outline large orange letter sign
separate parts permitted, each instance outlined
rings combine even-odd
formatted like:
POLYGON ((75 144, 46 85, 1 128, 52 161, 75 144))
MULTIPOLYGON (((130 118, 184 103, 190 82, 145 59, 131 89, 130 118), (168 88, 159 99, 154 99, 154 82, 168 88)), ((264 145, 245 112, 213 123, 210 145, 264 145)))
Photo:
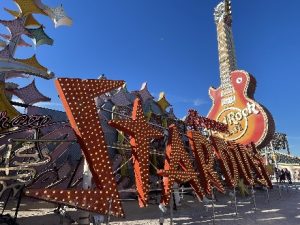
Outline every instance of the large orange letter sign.
POLYGON ((254 143, 251 143, 248 147, 246 151, 245 150, 247 158, 248 157, 251 164, 252 168, 256 174, 257 178, 257 181, 261 184, 270 188, 272 187, 272 184, 270 179, 269 176, 268 176, 265 168, 263 162, 261 155, 258 153, 254 143))
POLYGON ((253 186, 254 184, 254 178, 252 173, 251 166, 249 159, 249 157, 247 157, 246 151, 247 151, 244 145, 238 144, 234 142, 230 141, 228 143, 228 151, 231 151, 234 156, 235 159, 237 164, 239 175, 239 179, 243 178, 244 181, 246 185, 250 185, 253 186))
POLYGON ((130 135, 130 143, 132 148, 133 160, 135 175, 136 185, 138 194, 139 204, 141 208, 147 206, 149 187, 149 176, 150 148, 150 143, 153 138, 163 138, 163 133, 152 126, 148 123, 144 115, 140 99, 136 98, 134 102, 133 108, 132 119, 122 120, 110 120, 108 124, 130 135))
POLYGON ((225 141, 224 140, 214 136, 211 136, 212 143, 215 149, 215 151, 216 155, 220 162, 221 167, 224 172, 225 181, 229 187, 236 187, 238 182, 239 176, 236 162, 234 156, 230 150, 229 150, 227 145, 225 141))
POLYGON ((196 160, 198 169, 200 173, 200 183, 206 194, 211 194, 211 190, 212 186, 215 186, 220 192, 224 192, 224 188, 222 184, 218 178, 218 176, 216 172, 213 167, 214 165, 214 157, 213 153, 214 151, 212 145, 206 139, 199 131, 194 131, 190 130, 186 133, 189 139, 189 143, 196 160))
POLYGON ((123 211, 113 174, 112 167, 108 154, 107 148, 96 107, 94 98, 123 85, 124 81, 100 80, 84 80, 78 79, 60 78, 55 81, 60 98, 64 106, 71 125, 75 132, 79 143, 89 165, 90 170, 93 176, 94 181, 97 186, 96 190, 74 190, 46 189, 28 190, 26 194, 33 197, 43 199, 49 201, 56 202, 103 214, 108 214, 108 201, 110 198, 112 202, 111 209, 111 214, 118 216, 124 216, 123 211))
POLYGON ((170 199, 171 191, 175 180, 179 182, 187 182, 189 181, 192 187, 199 198, 203 199, 204 193, 199 182, 199 178, 198 177, 199 173, 195 172, 191 162, 187 153, 184 148, 184 146, 177 128, 174 124, 169 127, 169 138, 166 150, 166 157, 165 161, 164 170, 159 170, 158 173, 159 175, 163 176, 163 186, 164 184, 161 202, 165 205, 169 203, 170 199), (180 166, 184 171, 178 170, 180 166))

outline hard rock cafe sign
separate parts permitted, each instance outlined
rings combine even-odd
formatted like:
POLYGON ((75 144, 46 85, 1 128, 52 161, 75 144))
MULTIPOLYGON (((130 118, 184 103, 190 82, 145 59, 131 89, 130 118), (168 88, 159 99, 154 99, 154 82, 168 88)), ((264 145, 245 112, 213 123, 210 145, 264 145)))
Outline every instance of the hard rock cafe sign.
POLYGON ((254 103, 247 102, 247 103, 246 107, 242 109, 235 107, 229 107, 222 110, 219 114, 217 118, 217 120, 222 122, 223 123, 228 125, 228 127, 229 133, 223 135, 228 139, 231 140, 236 140, 242 137, 247 132, 248 124, 248 117, 252 115, 253 114, 255 115, 260 113, 260 112, 256 106, 256 104, 254 103))
POLYGON ((224 123, 228 125, 229 133, 220 135, 222 138, 244 144, 254 142, 257 147, 264 147, 271 139, 274 133, 274 123, 271 115, 266 108, 254 101, 254 93, 256 85, 255 78, 247 73, 247 71, 237 70, 236 58, 234 48, 232 31, 231 26, 232 22, 230 1, 224 0, 215 7, 214 17, 217 29, 217 33, 220 70, 220 76, 221 84, 219 88, 209 88, 209 94, 213 102, 212 108, 210 110, 207 117, 224 123))
POLYGON ((233 71, 231 74, 232 89, 230 94, 222 95, 223 90, 221 86, 217 89, 210 88, 209 94, 213 101, 213 105, 208 115, 209 118, 228 125, 228 133, 217 134, 226 140, 235 141, 242 144, 248 144, 253 141, 257 147, 263 147, 267 144, 274 132, 274 123, 271 114, 262 106, 257 103, 248 96, 252 96, 253 92, 249 94, 249 89, 253 90, 251 82, 252 77, 246 71, 233 71))

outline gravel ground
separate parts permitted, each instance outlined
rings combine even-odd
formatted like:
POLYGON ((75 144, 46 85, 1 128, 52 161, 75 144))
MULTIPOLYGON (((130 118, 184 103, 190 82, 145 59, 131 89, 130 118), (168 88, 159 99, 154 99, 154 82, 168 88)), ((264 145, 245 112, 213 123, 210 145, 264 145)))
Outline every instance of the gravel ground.
MULTIPOLYGON (((184 196, 181 206, 176 209, 178 210, 173 210, 173 225, 186 224, 212 224, 223 225, 261 225, 269 224, 276 225, 296 225, 300 224, 300 185, 294 186, 282 186, 280 193, 277 185, 269 193, 269 202, 266 190, 255 190, 255 196, 256 210, 255 210, 253 198, 251 196, 245 197, 237 196, 237 207, 238 215, 235 215, 235 209, 234 198, 228 195, 216 194, 217 200, 213 206, 209 200, 205 203, 200 202, 192 196, 188 195, 184 196), (215 212, 215 220, 213 220, 213 207, 215 212)), ((55 205, 49 203, 41 202, 27 198, 22 201, 17 221, 21 225, 59 225, 61 217, 53 212, 55 205)), ((126 218, 122 219, 111 217, 111 225, 159 225, 159 220, 162 215, 157 204, 153 203, 146 208, 139 208, 136 201, 123 202, 126 218)), ((164 220, 164 224, 170 224, 170 216, 171 212, 168 207, 167 213, 163 214, 164 220)), ((70 210, 69 215, 76 220, 80 213, 70 210)), ((13 206, 14 202, 10 201, 8 208, 13 206)), ((64 224, 69 224, 67 219, 64 219, 64 224)), ((8 210, 3 214, 14 212, 8 210)))

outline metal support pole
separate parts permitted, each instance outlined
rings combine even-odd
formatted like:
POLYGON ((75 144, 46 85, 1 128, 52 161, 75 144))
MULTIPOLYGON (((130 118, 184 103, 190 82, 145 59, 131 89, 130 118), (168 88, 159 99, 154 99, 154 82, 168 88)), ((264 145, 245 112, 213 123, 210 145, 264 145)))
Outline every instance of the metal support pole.
POLYGON ((15 213, 14 217, 13 221, 14 219, 14 222, 16 222, 18 213, 20 206, 22 198, 23 191, 25 186, 23 186, 20 190, 17 204, 15 213))
MULTIPOLYGON (((82 185, 84 190, 90 189, 92 185, 92 175, 89 169, 87 161, 85 159, 84 163, 83 174, 83 183, 82 185)), ((90 224, 90 213, 85 211, 80 211, 80 216, 78 224, 81 225, 85 225, 90 224)))
POLYGON ((288 142, 287 138, 287 134, 285 137, 285 142, 288 154, 290 155, 290 151, 288 142))
MULTIPOLYGON (((174 189, 172 194, 173 200, 173 208, 176 212, 177 210, 177 206, 175 196, 175 194, 174 189)), ((177 191, 178 191, 178 190, 177 189, 177 191)))
POLYGON ((181 192, 180 193, 180 199, 183 199, 184 197, 184 190, 182 185, 180 188, 181 192))
POLYGON ((235 214, 237 217, 238 213, 237 204, 236 191, 236 187, 234 187, 234 196, 235 210, 235 214))
POLYGON ((22 142, 33 143, 40 142, 59 143, 68 142, 73 143, 77 143, 77 140, 65 140, 49 139, 23 139, 13 138, 15 139, 10 139, 7 141, 12 142, 22 142))
POLYGON ((268 187, 266 188, 267 194, 267 201, 269 205, 270 202, 269 189, 268 187))
POLYGON ((280 198, 279 196, 280 199, 282 196, 281 189, 281 185, 279 183, 278 188, 280 198))
POLYGON ((208 212, 209 210, 207 205, 205 201, 204 202, 204 198, 206 198, 206 196, 204 196, 203 201, 202 201, 205 208, 205 211, 208 212))
POLYGON ((64 216, 60 214, 59 217, 59 224, 62 225, 64 224, 64 216))
POLYGON ((274 159, 275 166, 278 170, 278 166, 276 157, 273 144, 272 141, 270 142, 272 154, 275 156, 274 159))
POLYGON ((163 225, 164 221, 164 214, 161 210, 160 212, 159 225, 163 225))
MULTIPOLYGON (((37 151, 39 156, 39 160, 43 160, 43 158, 44 158, 40 148, 40 146, 39 142, 35 142, 34 145, 35 143, 35 147, 37 151)), ((39 135, 40 129, 38 128, 34 130, 34 140, 39 140, 39 135)))
POLYGON ((163 225, 164 221, 164 214, 166 213, 167 209, 164 204, 160 203, 159 205, 160 213, 159 224, 162 225, 163 225))
POLYGON ((4 203, 3 208, 1 214, 2 216, 5 210, 9 199, 13 191, 11 188, 4 203))
POLYGON ((110 221, 111 209, 112 203, 112 199, 110 198, 108 202, 109 202, 108 207, 109 205, 108 212, 106 225, 109 225, 110 221))
POLYGON ((252 191, 251 189, 253 202, 254 209, 256 212, 257 207, 256 209, 256 201, 255 197, 254 188, 252 184, 252 191))
POLYGON ((170 225, 173 225, 173 205, 174 207, 173 203, 174 205, 173 198, 173 188, 171 191, 170 207, 170 225))
POLYGON ((212 198, 212 205, 213 219, 213 225, 215 225, 215 207, 214 202, 215 198, 214 193, 214 187, 212 187, 212 192, 211 190, 212 198))

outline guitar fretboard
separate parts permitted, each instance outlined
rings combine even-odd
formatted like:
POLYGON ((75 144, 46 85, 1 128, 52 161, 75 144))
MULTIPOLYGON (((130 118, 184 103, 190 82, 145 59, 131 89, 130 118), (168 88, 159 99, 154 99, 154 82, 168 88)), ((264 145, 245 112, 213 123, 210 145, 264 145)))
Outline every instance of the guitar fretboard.
POLYGON ((231 14, 229 10, 226 6, 226 4, 229 4, 228 1, 220 2, 215 9, 215 20, 217 28, 218 51, 219 55, 219 66, 221 83, 222 93, 222 97, 233 93, 233 90, 230 79, 230 72, 231 72, 237 69, 237 65, 236 60, 235 51, 231 26, 231 14))

